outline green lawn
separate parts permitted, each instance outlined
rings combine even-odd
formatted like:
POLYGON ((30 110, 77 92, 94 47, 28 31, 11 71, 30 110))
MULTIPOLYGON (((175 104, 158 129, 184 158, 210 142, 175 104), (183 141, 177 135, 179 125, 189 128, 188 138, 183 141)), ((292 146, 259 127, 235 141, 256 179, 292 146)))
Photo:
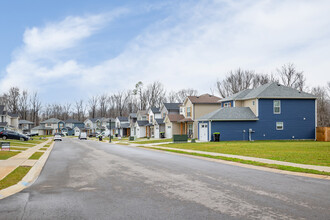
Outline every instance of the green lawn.
POLYGON ((41 148, 38 150, 46 151, 48 149, 45 147, 41 148))
POLYGON ((240 141, 227 142, 216 142, 194 143, 185 143, 175 144, 175 143, 163 145, 162 146, 175 148, 197 150, 201 151, 223 153, 228 154, 248 156, 262 158, 270 159, 289 162, 314 165, 330 166, 330 142, 302 141, 256 141, 252 142, 240 141))
POLYGON ((9 158, 18 154, 19 153, 21 152, 19 151, 0 151, 0 160, 5 160, 9 158))
POLYGON ((4 141, 0 141, 1 142, 10 142, 10 145, 13 146, 29 147, 32 147, 36 145, 37 144, 29 143, 27 142, 29 141, 24 142, 11 140, 6 140, 4 141))
POLYGON ((22 147, 11 147, 10 150, 17 150, 24 151, 30 148, 22 147))
POLYGON ((24 176, 28 173, 31 168, 32 167, 21 166, 19 167, 18 167, 8 175, 0 181, 0 190, 1 190, 16 184, 20 181, 21 181, 24 176))
POLYGON ((45 152, 36 152, 28 159, 34 160, 38 160, 44 153, 45 152))
POLYGON ((141 141, 133 141, 129 143, 144 144, 160 143, 167 142, 172 142, 172 139, 153 139, 147 140, 149 139, 144 139, 141 141))

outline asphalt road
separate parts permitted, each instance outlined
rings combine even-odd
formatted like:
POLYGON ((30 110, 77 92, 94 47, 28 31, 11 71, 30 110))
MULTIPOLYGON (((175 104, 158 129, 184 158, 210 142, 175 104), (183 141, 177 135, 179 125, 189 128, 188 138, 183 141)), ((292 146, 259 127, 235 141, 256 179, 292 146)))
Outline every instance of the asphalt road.
POLYGON ((89 141, 82 141, 67 138, 61 142, 57 142, 40 176, 33 185, 17 194, 0 201, 0 219, 330 219, 330 181, 310 178, 273 173, 240 167, 173 154, 165 152, 152 151, 144 149, 89 141))

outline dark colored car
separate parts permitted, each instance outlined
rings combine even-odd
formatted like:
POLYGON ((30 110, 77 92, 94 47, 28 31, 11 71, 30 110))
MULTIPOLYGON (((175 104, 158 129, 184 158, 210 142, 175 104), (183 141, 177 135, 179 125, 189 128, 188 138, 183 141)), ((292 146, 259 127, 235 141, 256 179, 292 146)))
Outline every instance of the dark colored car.
POLYGON ((19 133, 18 133, 14 131, 4 130, 0 132, 0 138, 4 139, 2 140, 11 139, 15 139, 23 141, 28 141, 29 139, 29 137, 19 133))
POLYGON ((99 133, 93 133, 89 134, 89 137, 95 137, 99 136, 99 133))

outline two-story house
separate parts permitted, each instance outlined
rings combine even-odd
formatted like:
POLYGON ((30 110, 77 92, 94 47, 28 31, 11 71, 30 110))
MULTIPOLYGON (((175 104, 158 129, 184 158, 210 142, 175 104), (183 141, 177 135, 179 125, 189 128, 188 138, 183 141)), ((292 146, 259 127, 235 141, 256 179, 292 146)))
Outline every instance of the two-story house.
POLYGON ((221 105, 219 101, 221 100, 220 98, 209 94, 204 94, 199 96, 187 96, 180 108, 180 113, 181 117, 179 116, 171 117, 168 119, 172 124, 176 128, 172 132, 173 134, 177 134, 177 126, 180 126, 180 134, 186 134, 192 138, 198 138, 198 123, 197 119, 206 114, 214 111, 220 108, 221 105))
POLYGON ((19 120, 18 114, 11 113, 7 111, 7 109, 5 105, 0 105, 0 131, 3 130, 7 130, 5 129, 17 131, 19 126, 18 122, 19 120))
POLYGON ((64 130, 66 130, 67 134, 67 135, 71 136, 75 135, 73 136, 79 136, 79 135, 83 130, 84 132, 85 126, 84 122, 81 122, 77 120, 73 119, 69 119, 65 121, 65 124, 66 126, 64 130))
POLYGON ((183 117, 184 116, 180 115, 180 105, 181 107, 182 103, 163 103, 163 104, 160 109, 161 113, 165 126, 165 137, 168 138, 172 138, 172 135, 175 134, 179 134, 180 132, 178 128, 180 126, 175 119, 183 119, 183 117))
POLYGON ((135 135, 137 138, 141 138, 146 137, 147 133, 147 125, 149 124, 147 110, 139 110, 136 114, 136 119, 137 119, 135 123, 132 132, 134 137, 135 135))
POLYGON ((235 94, 220 101, 222 108, 198 118, 199 124, 199 139, 203 141, 208 141, 213 140, 213 133, 220 132, 220 140, 268 140, 291 139, 315 139, 316 123, 317 118, 316 99, 314 95, 299 91, 290 87, 284 86, 277 83, 269 83, 254 89, 248 89, 235 94))
POLYGON ((155 107, 151 107, 148 109, 148 113, 147 115, 149 123, 146 125, 147 129, 147 133, 146 135, 147 137, 160 138, 160 132, 165 132, 165 124, 163 119, 159 108, 155 107))
POLYGON ((62 131, 65 127, 65 122, 55 118, 51 118, 47 120, 41 122, 40 125, 31 129, 31 133, 37 133, 40 135, 53 135, 56 133, 61 133, 62 131))
POLYGON ((31 130, 34 124, 33 122, 26 120, 19 120, 19 130, 24 134, 31 133, 31 130))
POLYGON ((135 124, 137 120, 137 113, 130 113, 128 117, 128 120, 130 124, 130 132, 131 130, 130 135, 131 136, 136 136, 136 133, 135 124))
POLYGON ((128 117, 124 117, 120 116, 121 117, 116 117, 115 123, 116 127, 116 135, 121 137, 125 137, 130 136, 130 124, 128 120, 128 117))

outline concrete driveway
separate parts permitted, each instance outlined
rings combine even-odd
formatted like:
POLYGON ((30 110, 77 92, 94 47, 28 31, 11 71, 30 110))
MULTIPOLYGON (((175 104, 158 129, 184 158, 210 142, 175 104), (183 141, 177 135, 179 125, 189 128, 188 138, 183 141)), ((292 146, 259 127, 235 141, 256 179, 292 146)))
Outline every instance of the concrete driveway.
POLYGON ((324 180, 273 173, 230 165, 163 152, 151 151, 146 149, 65 138, 62 142, 57 142, 39 178, 32 186, 13 196, 0 200, 0 219, 301 219, 329 219, 330 213, 330 180, 324 180))

